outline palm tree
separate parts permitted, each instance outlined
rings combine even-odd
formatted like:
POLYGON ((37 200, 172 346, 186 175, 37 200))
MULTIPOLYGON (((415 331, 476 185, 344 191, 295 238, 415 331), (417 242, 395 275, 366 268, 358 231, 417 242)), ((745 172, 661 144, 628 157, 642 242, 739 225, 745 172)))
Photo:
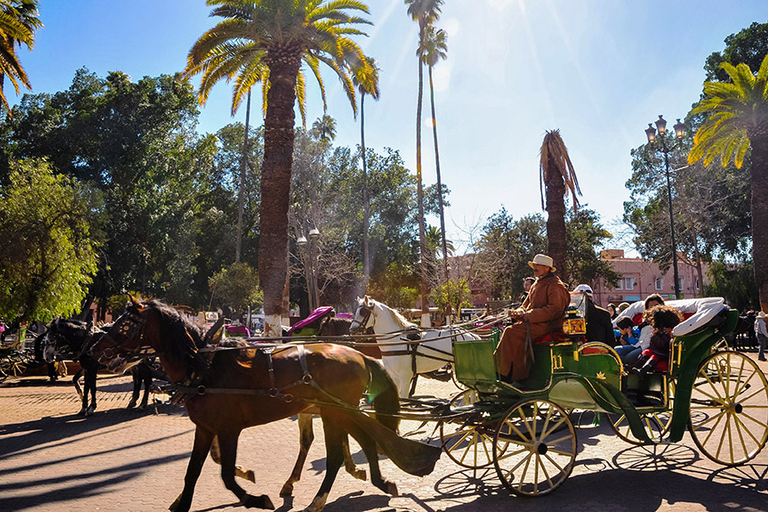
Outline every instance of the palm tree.
POLYGON ((421 261, 420 265, 421 277, 422 325, 429 324, 429 312, 427 278, 427 267, 425 258, 426 248, 423 199, 423 188, 421 162, 421 121, 423 90, 423 64, 419 51, 423 44, 426 28, 437 20, 441 11, 442 0, 404 0, 407 7, 407 12, 413 20, 418 22, 419 28, 419 44, 417 52, 419 67, 418 94, 416 128, 416 163, 417 185, 417 196, 419 220, 420 247, 421 261))
POLYGON ((369 57, 366 66, 357 65, 354 70, 353 82, 357 87, 360 94, 361 152, 363 183, 363 284, 363 291, 367 290, 367 286, 370 278, 371 269, 370 265, 369 244, 370 202, 367 183, 367 169, 364 122, 364 97, 369 94, 374 100, 378 100, 380 95, 379 86, 379 69, 374 59, 369 57))
POLYGON ((38 0, 0 0, 0 99, 10 114, 10 108, 4 93, 4 84, 6 75, 13 85, 18 95, 21 84, 31 91, 31 84, 16 54, 16 46, 26 45, 31 50, 34 46, 34 39, 36 30, 44 25, 39 19, 38 0))
POLYGON ((429 25, 426 29, 419 50, 422 61, 428 68, 428 73, 433 131, 435 155, 438 201, 440 221, 440 228, 442 236, 442 246, 445 280, 449 280, 448 271, 448 253, 446 241, 443 196, 438 145, 433 76, 432 69, 439 61, 447 58, 447 36, 445 31, 441 29, 436 30, 434 26, 429 25))
POLYGON ((578 208, 577 194, 581 194, 574 168, 558 129, 546 132, 541 149, 540 170, 540 189, 543 209, 548 212, 547 227, 548 253, 553 259, 564 281, 568 281, 568 273, 565 265, 567 253, 565 223, 565 205, 564 198, 568 191, 572 195, 574 211, 578 208))
POLYGON ((265 324, 268 334, 279 333, 284 285, 287 272, 288 229, 288 211, 294 139, 294 111, 297 101, 301 115, 305 119, 305 78, 301 68, 303 62, 318 81, 325 108, 325 89, 320 74, 320 63, 330 67, 339 78, 350 102, 355 111, 355 92, 349 72, 352 63, 364 60, 363 52, 349 35, 365 35, 357 26, 371 22, 354 14, 358 12, 368 14, 368 8, 357 0, 207 0, 207 4, 215 7, 211 15, 224 19, 200 37, 189 52, 186 75, 202 74, 199 99, 204 102, 214 84, 223 79, 235 79, 232 107, 234 113, 248 90, 260 81, 265 95, 264 146, 258 260, 259 274, 264 293, 265 324))
POLYGON ((313 136, 320 140, 329 141, 334 141, 336 134, 336 121, 332 116, 325 114, 314 122, 311 131, 313 136))
POLYGON ((747 64, 732 65, 724 62, 720 67, 731 77, 732 83, 718 82, 708 82, 704 84, 704 99, 691 111, 691 115, 707 113, 708 117, 694 136, 694 145, 688 156, 689 164, 702 159, 705 165, 710 165, 718 156, 723 167, 733 159, 736 166, 741 169, 747 151, 751 146, 751 207, 752 249, 755 281, 758 287, 761 310, 768 311, 768 233, 768 194, 765 188, 768 181, 768 56, 766 54, 755 76, 747 64))

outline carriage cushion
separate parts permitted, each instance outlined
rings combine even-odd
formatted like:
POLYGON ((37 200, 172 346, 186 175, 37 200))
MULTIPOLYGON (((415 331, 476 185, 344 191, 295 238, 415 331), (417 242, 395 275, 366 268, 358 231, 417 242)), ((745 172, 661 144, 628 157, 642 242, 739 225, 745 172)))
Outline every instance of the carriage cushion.
POLYGON ((543 344, 551 342, 555 343, 559 343, 567 341, 566 335, 562 332, 551 333, 547 334, 542 337, 535 339, 533 342, 534 345, 539 344, 543 344))
POLYGON ((227 325, 226 330, 227 334, 231 336, 241 336, 250 337, 250 333, 246 326, 242 325, 227 325))
POLYGON ((301 320, 295 324, 289 329, 287 334, 289 335, 294 333, 300 329, 308 326, 318 321, 333 311, 333 306, 323 306, 316 309, 306 318, 301 320))
MULTIPOLYGON (((669 360, 659 360, 654 369, 655 372, 667 372, 669 368, 669 360)), ((654 354, 650 349, 646 349, 642 351, 642 355, 649 357, 653 356, 654 354)))

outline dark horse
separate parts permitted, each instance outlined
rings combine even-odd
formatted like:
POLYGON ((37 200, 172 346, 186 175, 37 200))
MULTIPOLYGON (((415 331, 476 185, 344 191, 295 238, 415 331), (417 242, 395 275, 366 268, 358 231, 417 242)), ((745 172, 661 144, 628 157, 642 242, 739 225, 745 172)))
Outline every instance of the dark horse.
POLYGON ((349 433, 358 441, 368 459, 372 483, 384 492, 397 495, 396 485, 383 479, 378 466, 378 446, 401 468, 415 475, 429 474, 439 456, 439 449, 399 438, 395 433, 398 422, 399 401, 396 387, 380 363, 348 347, 330 344, 298 345, 257 349, 241 341, 221 350, 206 352, 198 349, 202 344, 197 331, 173 310, 158 302, 131 303, 105 336, 92 346, 93 357, 116 371, 123 371, 129 359, 153 353, 159 357, 166 372, 181 392, 187 393, 186 405, 189 417, 196 425, 195 439, 182 493, 171 506, 172 511, 189 511, 195 485, 214 437, 218 437, 221 452, 222 480, 246 507, 274 508, 269 496, 251 496, 235 482, 235 463, 238 439, 242 429, 283 419, 303 411, 313 405, 319 406, 324 428, 327 453, 327 471, 321 487, 307 510, 315 512, 323 508, 333 482, 343 461, 342 443, 349 433), (359 411, 358 404, 367 388, 373 400, 376 421, 359 411))
POLYGON ((88 323, 76 320, 54 319, 41 339, 41 346, 43 358, 49 364, 53 362, 57 356, 67 360, 77 360, 82 368, 73 377, 73 383, 82 401, 82 407, 78 414, 89 416, 93 414, 96 407, 96 382, 99 363, 89 355, 88 350, 95 336, 104 332, 88 323), (83 389, 79 384, 79 379, 84 376, 83 389), (89 405, 89 393, 91 398, 89 405))

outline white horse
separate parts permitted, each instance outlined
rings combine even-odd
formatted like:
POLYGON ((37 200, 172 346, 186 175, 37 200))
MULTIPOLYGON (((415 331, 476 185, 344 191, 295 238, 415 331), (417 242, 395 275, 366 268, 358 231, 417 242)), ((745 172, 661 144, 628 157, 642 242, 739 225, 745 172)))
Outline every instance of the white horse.
POLYGON ((350 333, 359 333, 371 328, 374 332, 382 355, 382 362, 397 385, 401 398, 406 398, 413 394, 417 375, 427 373, 441 368, 448 363, 453 363, 452 341, 476 340, 480 337, 461 328, 450 327, 420 333, 418 327, 404 318, 400 313, 384 304, 367 296, 363 299, 357 298, 358 303, 350 329, 350 333), (406 344, 406 340, 413 343, 406 344))

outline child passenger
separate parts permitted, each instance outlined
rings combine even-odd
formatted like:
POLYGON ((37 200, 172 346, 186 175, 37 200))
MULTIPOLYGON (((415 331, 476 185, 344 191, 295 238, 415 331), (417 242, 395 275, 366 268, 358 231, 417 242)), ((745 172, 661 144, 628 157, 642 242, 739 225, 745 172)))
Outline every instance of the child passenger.
POLYGON ((614 347, 616 351, 622 359, 623 363, 625 355, 634 350, 639 341, 638 336, 640 331, 635 327, 632 319, 626 316, 625 316, 618 319, 616 323, 619 332, 619 336, 616 337, 620 344, 614 347))
POLYGON ((683 319, 682 314, 673 307, 665 305, 658 305, 649 310, 644 313, 644 320, 648 322, 654 329, 650 340, 650 344, 649 348, 645 349, 635 364, 633 370, 636 373, 645 374, 651 372, 656 367, 659 362, 668 360, 670 347, 671 333, 674 327, 680 323, 683 319))

